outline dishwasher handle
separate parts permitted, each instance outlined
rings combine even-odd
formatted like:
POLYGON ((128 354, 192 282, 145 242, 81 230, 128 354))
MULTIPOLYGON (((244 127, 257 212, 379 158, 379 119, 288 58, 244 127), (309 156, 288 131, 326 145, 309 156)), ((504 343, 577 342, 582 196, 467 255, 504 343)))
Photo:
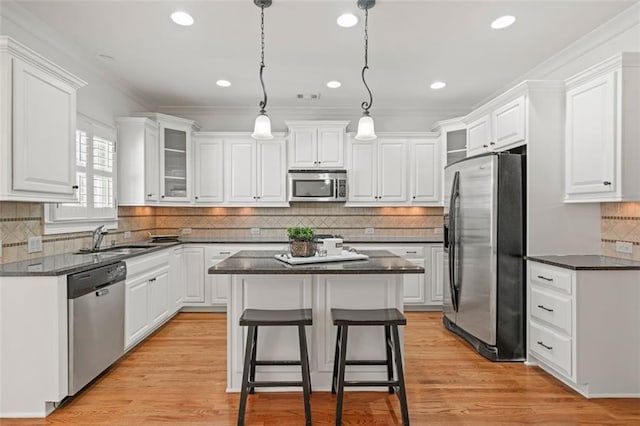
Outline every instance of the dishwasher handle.
POLYGON ((109 288, 101 288, 95 292, 96 297, 105 296, 103 295, 108 295, 110 292, 109 288))

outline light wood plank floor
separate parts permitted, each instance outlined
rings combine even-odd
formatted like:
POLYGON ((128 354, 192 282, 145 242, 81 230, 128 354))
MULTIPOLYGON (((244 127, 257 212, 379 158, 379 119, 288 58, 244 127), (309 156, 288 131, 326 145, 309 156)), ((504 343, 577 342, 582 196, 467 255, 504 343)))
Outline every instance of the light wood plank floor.
MULTIPOLYGON (((440 313, 409 313, 405 344, 405 366, 410 416, 413 425, 442 424, 466 425, 535 423, 540 424, 595 424, 640 425, 640 399, 609 399, 587 400, 536 368, 525 366, 521 363, 491 363, 472 351, 465 343, 442 328, 440 313)), ((225 393, 226 369, 226 319, 224 314, 183 313, 178 315, 148 340, 129 353, 87 389, 45 419, 29 420, 0 420, 1 425, 144 425, 163 424, 186 425, 235 425, 239 395, 225 393)), ((249 397, 246 425, 269 425, 280 426, 305 424, 301 393, 261 393, 249 397)), ((344 425, 400 425, 399 405, 395 396, 376 392, 350 392, 345 395, 344 425)), ((313 425, 332 425, 334 420, 335 397, 327 393, 316 392, 312 396, 313 425)))

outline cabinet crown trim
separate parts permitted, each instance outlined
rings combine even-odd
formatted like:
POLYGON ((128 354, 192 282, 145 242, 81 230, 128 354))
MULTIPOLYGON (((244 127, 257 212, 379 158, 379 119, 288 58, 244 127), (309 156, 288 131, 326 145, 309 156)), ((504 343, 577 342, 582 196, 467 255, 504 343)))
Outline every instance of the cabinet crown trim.
POLYGON ((594 78, 612 71, 626 67, 640 67, 640 52, 620 52, 614 56, 598 63, 580 72, 565 80, 566 88, 569 89, 580 85, 594 78))
POLYGON ((141 117, 145 117, 155 121, 161 121, 176 124, 190 126, 196 131, 200 130, 200 126, 193 120, 190 120, 179 117, 174 116, 161 113, 137 113, 133 116, 141 117))
POLYGON ((322 120, 297 120, 293 121, 284 121, 288 128, 295 127, 311 127, 338 126, 346 128, 346 127, 351 121, 322 120))
POLYGON ((66 83, 72 86, 75 90, 87 85, 87 82, 74 75, 23 44, 8 36, 0 36, 0 53, 7 53, 28 63, 49 74, 52 74, 66 83))

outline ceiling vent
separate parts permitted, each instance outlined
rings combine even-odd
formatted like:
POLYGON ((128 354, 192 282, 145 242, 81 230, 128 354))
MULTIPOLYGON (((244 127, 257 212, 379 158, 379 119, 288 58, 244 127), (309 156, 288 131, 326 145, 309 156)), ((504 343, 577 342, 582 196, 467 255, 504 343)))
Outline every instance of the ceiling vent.
POLYGON ((297 100, 298 99, 305 100, 316 100, 320 99, 321 95, 322 94, 318 93, 304 94, 300 93, 296 95, 297 100))

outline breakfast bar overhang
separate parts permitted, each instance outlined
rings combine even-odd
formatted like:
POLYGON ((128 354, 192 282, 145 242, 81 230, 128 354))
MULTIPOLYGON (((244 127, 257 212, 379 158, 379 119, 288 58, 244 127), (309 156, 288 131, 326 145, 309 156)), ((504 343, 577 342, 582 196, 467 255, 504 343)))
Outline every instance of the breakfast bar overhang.
MULTIPOLYGON (((292 266, 275 259, 276 251, 241 251, 208 269, 208 273, 218 275, 227 280, 228 297, 227 312, 227 392, 239 392, 241 386, 244 350, 247 328, 239 326, 239 317, 245 309, 295 309, 310 308, 313 312, 313 325, 306 330, 313 391, 330 391, 336 332, 331 320, 331 308, 363 309, 396 308, 403 312, 403 274, 423 274, 425 269, 384 250, 362 251, 369 259, 292 266)), ((265 327, 260 333, 257 360, 299 360, 297 331, 292 327, 265 327)), ((384 330, 380 327, 357 327, 348 337, 349 359, 383 359, 385 355, 384 330)), ((300 366, 259 366, 255 375, 262 380, 277 381, 291 381, 300 380, 300 366)), ((374 365, 370 366, 352 366, 347 371, 347 377, 353 380, 383 380, 387 375, 385 366, 374 365)))

